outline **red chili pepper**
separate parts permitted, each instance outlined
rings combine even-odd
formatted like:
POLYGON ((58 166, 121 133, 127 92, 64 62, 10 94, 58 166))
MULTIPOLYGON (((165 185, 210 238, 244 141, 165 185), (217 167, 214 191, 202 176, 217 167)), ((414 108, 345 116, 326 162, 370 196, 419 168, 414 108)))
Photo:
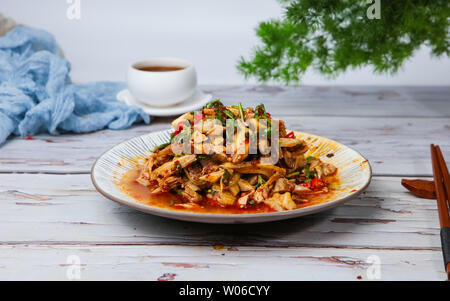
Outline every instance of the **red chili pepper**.
POLYGON ((266 116, 269 118, 271 118, 271 114, 270 113, 266 113, 266 116))
POLYGON ((177 135, 182 131, 184 126, 184 122, 182 120, 178 125, 178 126, 176 130, 173 134, 174 136, 177 135))
POLYGON ((311 185, 313 189, 320 189, 327 185, 326 184, 324 180, 317 178, 313 178, 315 179, 312 179, 311 185))
POLYGON ((264 115, 264 112, 262 108, 260 107, 258 107, 257 111, 258 109, 258 115, 264 115))
POLYGON ((300 184, 305 187, 309 187, 309 183, 307 182, 303 182, 305 183, 300 184))
POLYGON ((194 121, 197 122, 202 120, 206 117, 202 114, 195 114, 194 117, 194 121))
POLYGON ((294 131, 292 131, 286 135, 285 138, 295 138, 295 136, 294 131))
POLYGON ((32 136, 27 136, 23 139, 28 140, 32 140, 35 138, 32 136))

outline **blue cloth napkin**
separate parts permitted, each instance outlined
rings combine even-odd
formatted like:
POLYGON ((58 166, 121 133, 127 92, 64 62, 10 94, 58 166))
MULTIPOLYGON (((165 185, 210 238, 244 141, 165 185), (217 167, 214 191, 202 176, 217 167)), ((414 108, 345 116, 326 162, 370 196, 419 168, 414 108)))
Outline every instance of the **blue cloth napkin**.
POLYGON ((73 84, 69 76, 70 64, 66 59, 59 57, 59 48, 53 36, 45 31, 22 26, 18 26, 0 39, 0 145, 12 134, 23 136, 30 136, 45 131, 55 135, 66 132, 82 133, 96 131, 104 128, 115 129, 124 129, 136 122, 143 121, 148 124, 151 118, 139 108, 129 106, 116 100, 116 93, 125 87, 124 83, 108 82, 98 82, 86 84, 73 84))

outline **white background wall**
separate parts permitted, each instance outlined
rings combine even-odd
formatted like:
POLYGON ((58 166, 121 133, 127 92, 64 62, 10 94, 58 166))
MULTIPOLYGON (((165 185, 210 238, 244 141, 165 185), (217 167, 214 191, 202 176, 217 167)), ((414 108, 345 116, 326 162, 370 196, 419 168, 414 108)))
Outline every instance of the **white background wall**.
MULTIPOLYGON (((141 59, 158 56, 173 56, 188 59, 196 64, 200 84, 244 84, 244 78, 236 72, 235 64, 241 55, 247 56, 258 41, 254 32, 258 22, 280 16, 282 11, 276 0, 159 0, 81 0, 81 20, 69 20, 66 16, 69 0, 1 0, 0 12, 23 24, 48 30, 55 35, 72 65, 72 78, 76 81, 83 82, 95 80, 124 80, 125 71, 129 63, 141 59)), ((342 84, 373 85, 450 85, 450 58, 432 59, 427 49, 423 48, 415 54, 398 74, 392 77, 384 75, 374 75, 369 68, 349 72, 333 80, 329 80, 311 71, 303 79, 302 84, 327 84, 338 85, 342 84)))

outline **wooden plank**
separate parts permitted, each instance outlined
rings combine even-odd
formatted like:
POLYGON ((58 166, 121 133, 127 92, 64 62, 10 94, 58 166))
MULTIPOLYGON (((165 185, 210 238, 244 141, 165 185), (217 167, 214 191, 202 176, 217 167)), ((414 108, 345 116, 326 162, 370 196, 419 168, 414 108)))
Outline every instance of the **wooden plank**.
POLYGON ((9 138, 4 145, 0 147, 0 172, 41 172, 64 173, 89 173, 91 165, 102 153, 117 144, 125 140, 154 131, 167 130, 170 126, 170 118, 157 118, 152 121, 151 125, 138 125, 122 131, 106 130, 85 134, 52 136, 50 135, 37 135, 30 140, 16 137, 9 138))
POLYGON ((358 117, 362 116, 371 117, 375 116, 382 117, 393 116, 412 117, 450 117, 450 87, 413 87, 356 86, 307 86, 301 85, 297 87, 269 86, 253 86, 243 85, 241 86, 203 86, 204 90, 223 100, 227 104, 234 104, 239 101, 247 105, 256 105, 260 103, 265 103, 270 112, 279 115, 304 116, 353 116, 358 117))
POLYGON ((232 247, 226 246, 222 249, 217 247, 159 246, 125 246, 19 245, 2 245, 0 249, 2 259, 0 263, 0 280, 73 280, 79 274, 79 280, 248 280, 369 280, 445 280, 447 275, 443 272, 441 252, 437 251, 422 250, 417 251, 319 248, 275 248, 253 247, 232 247), (373 263, 379 260, 379 266, 373 263), (372 272, 378 270, 379 274, 372 272))
POLYGON ((227 245, 337 247, 371 248, 420 249, 440 250, 439 225, 435 201, 415 198, 400 185, 400 178, 376 177, 366 192, 358 198, 339 207, 317 214, 290 220, 270 223, 249 225, 208 225, 170 220, 142 213, 117 204, 103 197, 94 190, 88 175, 10 174, 1 174, 0 209, 0 244, 26 244, 30 243, 61 244, 158 244, 205 245, 222 244, 227 245))
MULTIPOLYGON (((32 174, 0 174, 0 279, 16 280, 30 279, 65 280, 68 267, 67 256, 76 255, 81 258, 81 280, 105 279, 112 280, 126 279, 147 280, 167 279, 186 280, 345 280, 367 279, 368 257, 375 254, 381 261, 381 280, 444 280, 436 205, 434 201, 415 198, 402 188, 398 177, 375 177, 372 184, 364 195, 340 207, 307 217, 261 225, 207 225, 174 221, 144 214, 119 205, 102 197, 93 189, 88 175, 92 162, 106 149, 126 139, 149 132, 168 128, 171 118, 157 118, 148 126, 137 126, 125 131, 102 131, 90 134, 57 136, 41 135, 32 140, 10 139, 0 150, 0 172, 83 173, 74 175, 32 174), (419 273, 404 273, 412 267, 419 273), (226 245, 225 249, 211 247, 218 244, 226 245), (192 248, 185 245, 203 245, 192 248)), ((262 102, 276 116, 286 120, 288 127, 332 138, 356 149, 370 159, 375 175, 418 175, 431 176, 428 149, 429 142, 436 143, 449 150, 450 122, 449 87, 327 87, 211 86, 205 88, 228 103, 239 101, 253 106, 262 102)), ((450 157, 448 150, 444 155, 450 157)))
POLYGON ((290 117, 284 117, 287 127, 323 136, 340 142, 358 151, 370 161, 374 175, 386 175, 395 176, 399 175, 420 176, 432 176, 431 160, 429 150, 430 143, 440 144, 445 156, 450 161, 450 118, 438 118, 434 119, 420 118, 402 118, 334 117, 323 118, 313 117, 304 117, 300 118, 290 117))
MULTIPOLYGON (((429 143, 440 144, 446 158, 450 158, 450 118, 407 118, 387 117, 383 118, 373 117, 321 117, 305 116, 301 117, 283 116, 276 116, 286 121, 288 127, 294 129, 312 133, 331 138, 356 149, 369 159, 375 175, 406 175, 413 176, 424 175, 428 176, 432 175, 429 153, 429 143)), ((10 140, 0 148, 0 172, 40 172, 63 173, 88 173, 94 161, 102 153, 111 147, 127 139, 150 132, 169 128, 170 118, 158 118, 149 126, 137 126, 125 131, 116 131, 106 130, 90 134, 80 135, 66 135, 53 137, 46 135, 37 136, 32 140, 16 138, 10 140)))

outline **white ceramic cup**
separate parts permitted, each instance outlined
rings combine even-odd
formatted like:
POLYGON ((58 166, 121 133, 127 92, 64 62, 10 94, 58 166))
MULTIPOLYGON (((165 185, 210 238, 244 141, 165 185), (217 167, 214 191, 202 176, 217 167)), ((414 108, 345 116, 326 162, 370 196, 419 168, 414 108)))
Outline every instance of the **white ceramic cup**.
POLYGON ((131 65, 128 70, 127 79, 128 88, 132 95, 140 102, 158 107, 170 106, 183 101, 187 99, 193 95, 196 89, 197 81, 196 71, 194 65, 187 61, 181 59, 171 58, 154 58, 137 62, 131 65), (144 71, 138 69, 144 67, 156 67, 154 66, 181 67, 184 69, 172 71, 144 71))

